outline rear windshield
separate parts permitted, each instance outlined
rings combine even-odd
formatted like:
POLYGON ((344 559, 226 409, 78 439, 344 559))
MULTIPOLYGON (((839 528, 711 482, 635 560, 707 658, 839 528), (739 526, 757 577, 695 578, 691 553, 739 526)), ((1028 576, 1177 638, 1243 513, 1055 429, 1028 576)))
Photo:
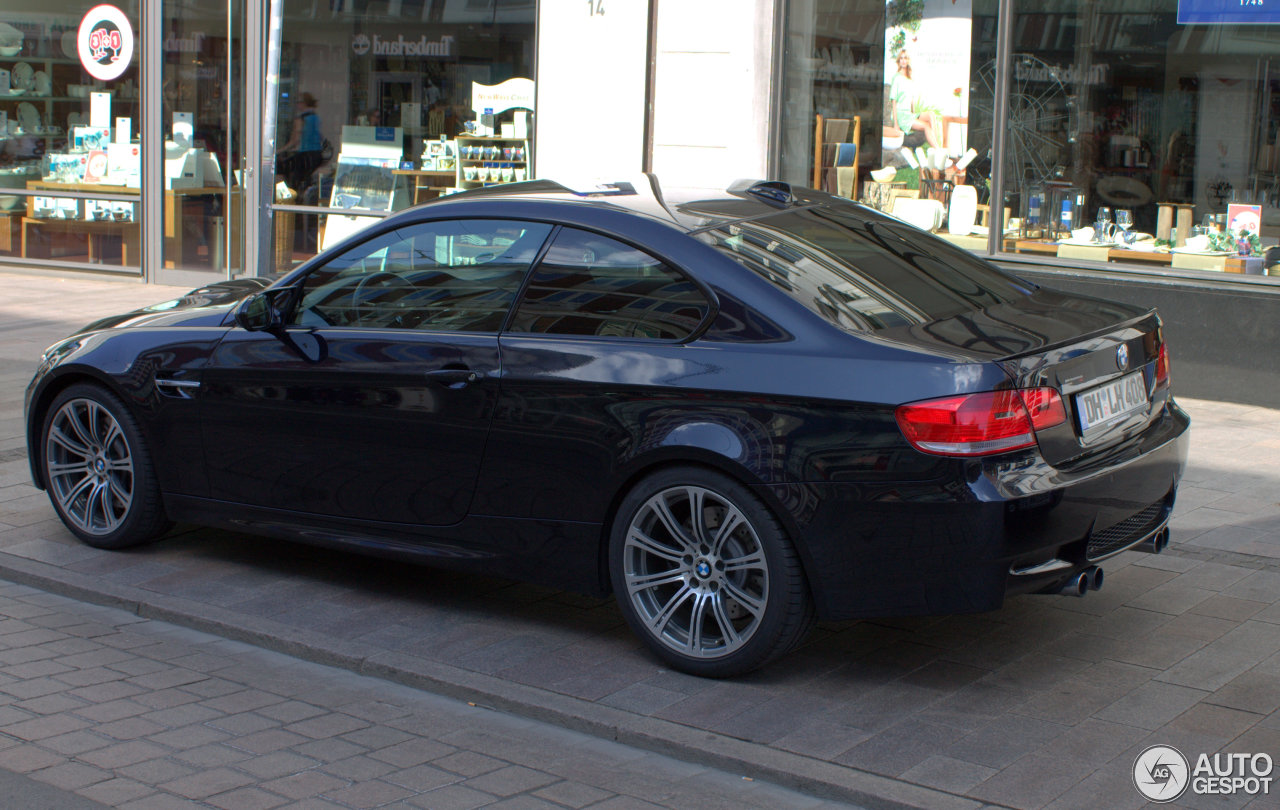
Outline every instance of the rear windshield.
POLYGON ((1024 297, 1034 290, 1034 286, 1004 273, 942 240, 899 221, 860 212, 856 214, 825 205, 804 209, 785 211, 755 220, 729 223, 702 232, 700 236, 747 268, 754 271, 822 317, 843 328, 862 331, 936 321, 1024 297))

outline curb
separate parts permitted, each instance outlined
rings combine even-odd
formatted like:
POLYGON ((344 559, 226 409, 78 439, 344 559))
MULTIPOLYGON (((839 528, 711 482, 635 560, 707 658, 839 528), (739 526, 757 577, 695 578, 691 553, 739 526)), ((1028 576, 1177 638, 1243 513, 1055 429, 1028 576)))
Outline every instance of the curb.
POLYGON ((143 618, 166 622, 253 645, 323 665, 332 666, 550 724, 691 762, 744 774, 821 798, 856 803, 870 810, 976 810, 998 807, 981 801, 707 731, 598 704, 417 657, 338 640, 267 619, 259 619, 220 608, 127 586, 111 584, 46 563, 0 553, 0 578, 94 604, 121 609, 143 618))

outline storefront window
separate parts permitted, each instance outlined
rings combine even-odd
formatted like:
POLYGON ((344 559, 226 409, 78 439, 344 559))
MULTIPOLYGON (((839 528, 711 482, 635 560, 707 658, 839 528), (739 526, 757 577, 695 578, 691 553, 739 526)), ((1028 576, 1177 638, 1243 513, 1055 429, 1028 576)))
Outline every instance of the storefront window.
POLYGON ((140 235, 138 212, 141 167, 138 2, 122 2, 116 6, 72 0, 44 0, 37 10, 7 12, 0 23, 0 258, 53 262, 140 271, 140 235))
POLYGON ((985 99, 977 88, 994 80, 996 0, 806 0, 788 3, 784 55, 781 169, 784 179, 864 201, 943 235, 968 249, 985 250, 989 188, 992 111, 989 91, 985 99))
POLYGON ((1280 44, 1263 6, 1243 6, 1224 19, 1220 4, 1188 0, 1150 0, 1139 5, 1091 0, 1014 0, 1012 17, 1001 21, 995 0, 798 0, 787 4, 780 167, 784 179, 864 200, 971 250, 1075 266, 1264 273, 1268 264, 1280 264, 1280 251, 1265 253, 1280 237, 1280 44), (997 33, 1003 25, 1012 45, 1006 77, 997 73, 997 33), (999 205, 992 198, 994 174, 1002 179, 999 205), (1002 149, 995 151, 996 122, 1001 120, 1002 149), (993 226, 1002 234, 988 241, 993 226))
POLYGON ((279 82, 274 102, 276 168, 273 267, 283 271, 389 212, 459 189, 531 178, 535 0, 344 0, 317 12, 312 0, 284 0, 279 51, 279 82))
MULTIPOLYGON (((1185 19, 1216 20, 1220 14, 1194 15, 1196 9, 1223 6, 1188 0, 1151 0, 1140 7, 1089 0, 1065 0, 1050 6, 1031 0, 1015 0, 1009 98, 1009 146, 1004 155, 1006 203, 1011 213, 1003 248, 1013 253, 1054 256, 1077 261, 1137 264, 1174 269, 1258 273, 1264 270, 1263 246, 1280 238, 1280 180, 1276 137, 1280 119, 1280 45, 1272 25, 1179 23, 1180 4, 1185 19)), ((1258 4, 1235 13, 1235 21, 1269 13, 1258 4)))

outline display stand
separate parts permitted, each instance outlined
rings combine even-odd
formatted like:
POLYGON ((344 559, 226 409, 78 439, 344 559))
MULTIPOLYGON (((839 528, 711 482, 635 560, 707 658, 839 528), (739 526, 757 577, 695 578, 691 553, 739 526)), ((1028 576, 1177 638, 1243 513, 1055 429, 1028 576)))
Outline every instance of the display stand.
POLYGON ((490 137, 459 136, 458 141, 460 156, 457 162, 455 183, 458 188, 465 189, 518 181, 528 179, 529 153, 529 143, 526 139, 490 137))
POLYGON ((857 200, 858 188, 858 167, 861 137, 861 116, 854 116, 850 119, 828 119, 819 114, 815 116, 815 143, 813 188, 857 200))
POLYGON ((532 157, 529 139, 529 117, 534 108, 535 86, 531 79, 514 78, 493 87, 472 82, 472 109, 476 116, 475 134, 458 136, 458 160, 456 166, 456 187, 462 190, 503 183, 516 182, 532 178, 532 157), (499 123, 499 118, 510 112, 511 122, 499 123))
POLYGON ((399 128, 344 126, 342 132, 342 147, 337 157, 334 182, 320 246, 323 250, 374 223, 380 218, 368 215, 337 213, 341 209, 355 208, 391 212, 394 208, 396 179, 394 173, 399 166, 402 155, 403 130, 399 128))
MULTIPOLYGON (((101 262, 106 251, 103 244, 106 239, 121 242, 121 264, 138 263, 140 255, 139 230, 134 202, 117 202, 105 203, 115 211, 109 219, 95 219, 91 201, 74 199, 59 201, 67 204, 69 215, 53 217, 40 208, 41 197, 33 196, 26 197, 26 215, 21 218, 20 253, 23 258, 55 258, 35 246, 43 243, 42 234, 56 234, 68 237, 85 237, 87 254, 91 262, 101 262)), ((137 190, 129 187, 100 184, 71 184, 41 181, 29 181, 25 186, 31 191, 101 192, 107 194, 130 194, 137 190)))

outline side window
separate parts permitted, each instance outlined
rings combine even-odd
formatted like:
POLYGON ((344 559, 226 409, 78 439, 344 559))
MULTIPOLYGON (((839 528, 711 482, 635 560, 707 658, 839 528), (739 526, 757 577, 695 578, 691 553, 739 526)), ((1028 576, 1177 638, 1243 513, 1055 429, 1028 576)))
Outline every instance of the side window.
POLYGON ((644 252, 604 236, 570 228, 562 229, 537 267, 516 310, 510 330, 515 332, 630 337, 677 340, 685 338, 703 321, 710 307, 701 290, 682 274, 644 252))
POLYGON ((305 326, 411 329, 437 331, 498 332, 527 270, 551 231, 550 225, 506 220, 451 220, 416 224, 389 231, 340 255, 308 275, 290 323, 305 326))

